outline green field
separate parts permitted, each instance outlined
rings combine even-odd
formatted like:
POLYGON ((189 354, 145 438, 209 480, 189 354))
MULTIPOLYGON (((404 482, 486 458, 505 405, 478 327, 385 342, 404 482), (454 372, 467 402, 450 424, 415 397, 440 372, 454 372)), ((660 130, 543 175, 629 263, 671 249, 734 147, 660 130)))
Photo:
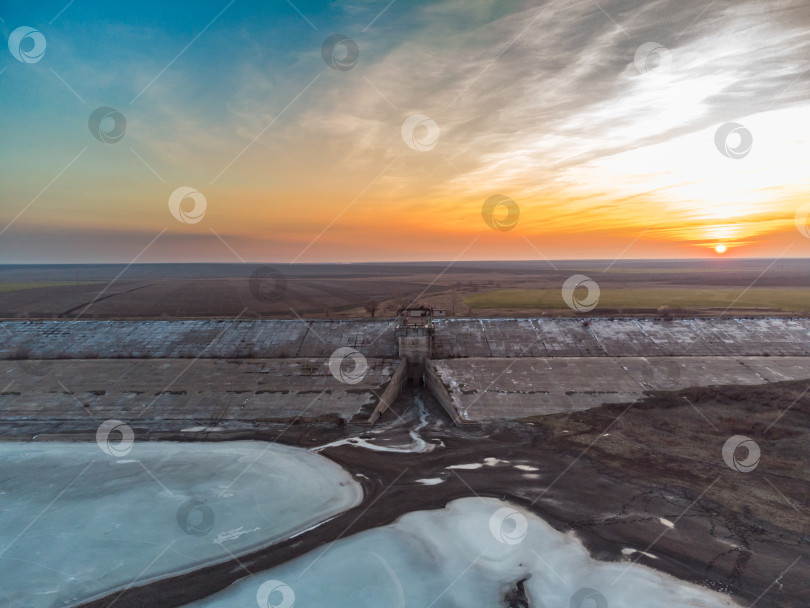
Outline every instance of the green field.
MULTIPOLYGON (((673 310, 699 308, 757 308, 778 310, 788 312, 810 312, 810 288, 752 288, 743 294, 743 288, 617 288, 603 287, 595 312, 601 309, 648 309, 666 306, 673 310)), ((465 303, 474 309, 567 309, 559 289, 502 289, 477 294, 464 299, 465 303)))
POLYGON ((44 281, 40 282, 0 282, 0 293, 5 293, 24 290, 51 287, 96 283, 98 281, 86 281, 77 283, 72 281, 53 282, 44 281))
MULTIPOLYGON (((629 268, 621 266, 614 266, 609 268, 603 267, 566 267, 565 271, 571 273, 580 273, 588 275, 606 274, 615 275, 627 275, 650 274, 654 275, 667 274, 695 274, 706 275, 707 268, 697 267, 692 268, 686 267, 656 267, 652 266, 639 268, 629 268)), ((713 274, 724 274, 739 273, 740 269, 736 267, 724 268, 713 267, 710 271, 713 274)))

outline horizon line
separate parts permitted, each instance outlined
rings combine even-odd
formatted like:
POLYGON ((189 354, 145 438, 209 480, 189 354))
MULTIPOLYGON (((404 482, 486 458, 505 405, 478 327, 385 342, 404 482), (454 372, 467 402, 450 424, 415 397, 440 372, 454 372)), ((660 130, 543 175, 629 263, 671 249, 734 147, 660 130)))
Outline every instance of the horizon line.
POLYGON ((252 261, 237 262, 211 261, 200 262, 178 261, 136 262, 138 263, 122 262, 0 262, 0 268, 11 266, 116 266, 124 265, 135 266, 163 265, 194 265, 198 266, 213 265, 243 266, 248 265, 279 265, 292 266, 325 265, 345 266, 356 265, 413 264, 447 264, 452 266, 467 263, 527 263, 534 262, 542 264, 573 262, 589 262, 617 264, 632 262, 652 262, 751 261, 795 261, 810 260, 810 256, 790 257, 749 257, 745 256, 733 257, 716 256, 712 257, 663 258, 626 258, 619 260, 608 258, 549 258, 545 260, 531 259, 494 259, 448 260, 407 260, 361 261, 342 262, 338 261, 320 262, 252 261))

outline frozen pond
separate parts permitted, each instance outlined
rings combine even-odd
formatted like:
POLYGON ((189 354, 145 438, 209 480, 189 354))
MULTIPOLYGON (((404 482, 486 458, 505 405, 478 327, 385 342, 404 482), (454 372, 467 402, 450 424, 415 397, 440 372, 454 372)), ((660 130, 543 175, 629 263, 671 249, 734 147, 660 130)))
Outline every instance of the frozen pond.
POLYGON ((39 608, 70 605, 127 586, 211 564, 300 533, 362 502, 363 489, 345 470, 318 454, 277 444, 258 442, 192 443, 136 442, 130 451, 117 457, 104 452, 96 443, 0 443, 0 590, 4 606, 39 608))
POLYGON ((422 608, 454 607, 465 608, 501 606, 518 581, 523 580, 530 606, 559 607, 633 608, 656 605, 665 597, 667 608, 718 608, 736 605, 727 596, 683 582, 643 566, 632 564, 632 559, 613 563, 595 561, 575 536, 559 532, 529 512, 495 499, 466 498, 453 501, 443 510, 411 512, 390 525, 365 532, 326 545, 288 563, 240 580, 219 594, 190 605, 196 608, 229 608, 237 606, 288 608, 292 606, 422 608))

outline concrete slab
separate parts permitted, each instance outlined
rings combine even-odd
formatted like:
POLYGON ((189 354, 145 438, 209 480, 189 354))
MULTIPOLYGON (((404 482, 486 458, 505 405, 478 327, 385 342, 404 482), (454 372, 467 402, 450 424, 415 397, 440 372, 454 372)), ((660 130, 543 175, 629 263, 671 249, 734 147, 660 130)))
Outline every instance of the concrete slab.
POLYGON ((482 357, 519 357, 678 356, 766 356, 810 356, 810 319, 682 319, 669 321, 657 319, 542 319, 457 319, 437 320, 433 358, 482 357))
POLYGON ((0 322, 0 360, 20 357, 60 359, 121 358, 263 358, 316 357, 327 358, 340 346, 350 346, 358 349, 367 357, 392 357, 397 355, 393 333, 394 321, 387 320, 320 320, 316 321, 284 320, 201 320, 179 321, 58 321, 0 322))
MULTIPOLYGON (((48 321, 0 323, 0 358, 7 359, 24 355, 35 358, 165 358, 329 357, 338 347, 354 347, 367 357, 395 357, 394 320, 235 320, 145 321, 48 321)), ((810 356, 810 319, 703 319, 699 320, 571 319, 535 319, 437 319, 432 358, 493 357, 717 356, 810 356)))
POLYGON ((433 364, 462 421, 483 421, 570 412, 599 406, 605 403, 630 403, 639 400, 649 391, 670 391, 691 387, 729 384, 752 385, 781 380, 810 379, 810 357, 757 357, 704 356, 698 357, 617 357, 530 358, 478 358, 434 360, 433 364))
POLYGON ((149 420, 172 419, 195 421, 236 420, 251 421, 291 419, 300 416, 304 419, 333 414, 349 419, 365 407, 375 405, 385 385, 390 379, 398 360, 367 358, 368 369, 361 381, 355 384, 344 384, 331 375, 327 359, 299 358, 260 360, 165 359, 129 360, 60 360, 46 362, 44 368, 28 369, 18 361, 0 361, 0 374, 6 387, 0 395, 0 418, 7 420, 69 419, 79 417, 135 419, 149 420))

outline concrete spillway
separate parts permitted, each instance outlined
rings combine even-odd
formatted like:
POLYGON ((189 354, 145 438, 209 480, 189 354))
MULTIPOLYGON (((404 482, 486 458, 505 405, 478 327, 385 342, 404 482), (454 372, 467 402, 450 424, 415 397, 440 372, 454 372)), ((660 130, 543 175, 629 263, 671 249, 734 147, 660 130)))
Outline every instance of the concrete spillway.
MULTIPOLYGON (((338 347, 353 347, 367 357, 387 358, 399 356, 394 334, 396 322, 392 320, 201 320, 197 321, 43 321, 0 323, 0 359, 19 358, 24 355, 34 358, 288 358, 329 357, 338 347)), ((496 357, 713 356, 810 356, 810 319, 791 319, 779 318, 674 320, 632 319, 436 319, 432 358, 496 357)))
POLYGON ((757 384, 810 377, 810 319, 755 318, 710 320, 560 319, 435 319, 429 352, 423 353, 419 374, 413 375, 409 361, 407 377, 400 363, 402 344, 397 344, 394 320, 316 321, 263 320, 235 321, 49 321, 0 323, 0 372, 5 380, 0 398, 0 420, 12 421, 108 418, 252 423, 256 421, 335 418, 358 421, 378 418, 406 383, 423 381, 458 423, 583 410, 609 402, 632 402, 649 391, 721 384, 757 384), (365 360, 362 378, 349 382, 336 376, 329 361, 339 349, 353 349, 365 360))

